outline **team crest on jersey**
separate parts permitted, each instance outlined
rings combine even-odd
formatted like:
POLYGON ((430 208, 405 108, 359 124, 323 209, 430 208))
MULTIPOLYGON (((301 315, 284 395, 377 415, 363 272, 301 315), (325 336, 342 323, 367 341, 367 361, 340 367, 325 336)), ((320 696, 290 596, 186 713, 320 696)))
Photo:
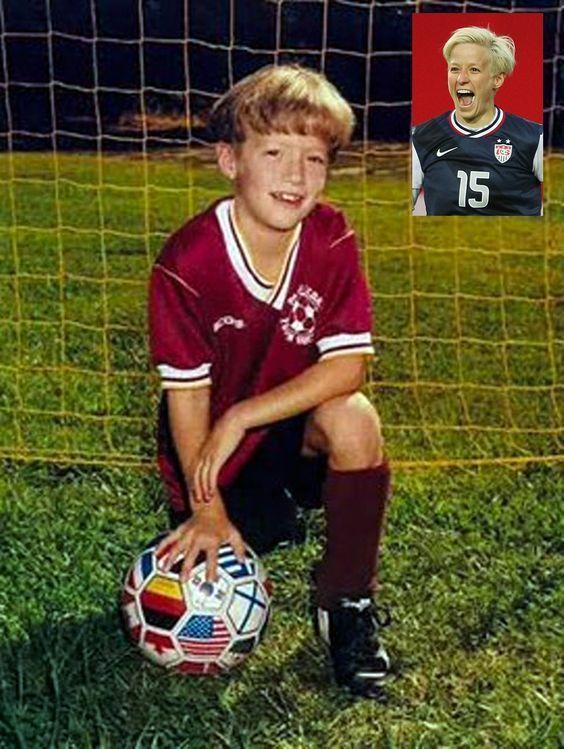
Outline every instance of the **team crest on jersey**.
POLYGON ((494 154, 496 158, 500 163, 504 163, 508 161, 512 154, 513 146, 507 141, 503 143, 499 141, 494 145, 494 154))
POLYGON ((317 314, 323 301, 321 296, 309 286, 302 284, 288 300, 289 312, 280 322, 286 340, 299 345, 308 345, 313 341, 317 314))

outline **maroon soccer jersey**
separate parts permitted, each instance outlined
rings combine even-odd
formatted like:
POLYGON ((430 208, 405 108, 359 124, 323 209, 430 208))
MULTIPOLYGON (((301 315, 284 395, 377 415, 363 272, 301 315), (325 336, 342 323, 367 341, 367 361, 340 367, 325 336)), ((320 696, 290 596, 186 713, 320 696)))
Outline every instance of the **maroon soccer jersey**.
MULTIPOLYGON (((151 279, 149 316, 152 359, 161 376, 162 389, 210 386, 212 424, 234 403, 265 392, 294 377, 319 360, 349 353, 372 354, 370 293, 360 267, 358 245, 341 212, 326 204, 319 204, 297 229, 277 284, 270 284, 256 270, 233 221, 233 199, 224 199, 187 223, 169 239, 155 264, 151 279)), ((175 491, 174 481, 182 482, 167 422, 166 399, 162 399, 159 435, 159 462, 176 508, 182 508, 180 485, 175 491)), ((264 437, 268 428, 251 430, 220 473, 219 486, 229 486, 264 437)))

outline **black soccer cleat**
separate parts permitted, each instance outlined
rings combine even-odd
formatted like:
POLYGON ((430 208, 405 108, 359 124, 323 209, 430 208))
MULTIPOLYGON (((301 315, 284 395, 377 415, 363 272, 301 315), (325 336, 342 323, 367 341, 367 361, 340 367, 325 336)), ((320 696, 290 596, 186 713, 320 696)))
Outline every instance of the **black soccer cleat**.
POLYGON ((346 688, 354 695, 377 700, 383 699, 383 687, 390 670, 390 659, 378 637, 379 630, 389 624, 391 619, 388 610, 376 606, 369 596, 352 598, 342 597, 335 607, 329 610, 318 607, 315 618, 316 632, 329 647, 336 683, 346 688))

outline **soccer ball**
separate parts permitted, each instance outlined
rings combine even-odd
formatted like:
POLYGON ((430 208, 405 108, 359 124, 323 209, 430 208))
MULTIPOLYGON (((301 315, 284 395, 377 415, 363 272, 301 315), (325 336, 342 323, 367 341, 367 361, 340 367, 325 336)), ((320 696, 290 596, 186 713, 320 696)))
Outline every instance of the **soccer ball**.
POLYGON ((293 309, 293 318, 290 324, 290 326, 296 335, 313 329, 315 322, 316 309, 310 304, 296 304, 293 309))
POLYGON ((168 573, 158 568, 155 550, 165 534, 161 534, 146 547, 127 574, 121 598, 121 611, 125 628, 131 641, 154 663, 185 674, 213 674, 228 670, 242 662, 256 647, 264 635, 270 612, 271 585, 261 562, 251 549, 247 546, 244 564, 238 561, 230 544, 223 544, 218 551, 217 581, 212 583, 205 581, 205 559, 203 554, 197 559, 188 581, 181 584, 179 577, 182 561, 180 557, 168 573))

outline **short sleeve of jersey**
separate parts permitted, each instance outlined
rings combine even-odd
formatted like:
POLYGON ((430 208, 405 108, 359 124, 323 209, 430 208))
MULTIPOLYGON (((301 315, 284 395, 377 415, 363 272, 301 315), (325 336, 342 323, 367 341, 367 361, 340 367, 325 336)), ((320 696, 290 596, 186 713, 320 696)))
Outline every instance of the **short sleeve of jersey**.
POLYGON ((211 385, 211 370, 213 362, 213 350, 200 307, 198 292, 194 289, 175 272, 159 262, 154 266, 151 278, 149 298, 149 322, 151 359, 160 374, 162 389, 181 388, 193 388, 211 385))
POLYGON ((412 134, 413 135, 412 144, 412 189, 418 191, 422 187, 423 179, 423 172, 415 141, 415 128, 412 134))
POLYGON ((333 277, 327 289, 319 326, 317 327, 316 342, 320 360, 348 354, 357 353, 368 355, 374 355, 371 331, 372 325, 371 300, 368 286, 360 266, 360 255, 354 232, 342 222, 342 228, 330 244, 328 252, 338 254, 329 259, 333 277))
POLYGON ((543 134, 541 130, 538 142, 537 148, 534 156, 533 163, 533 172, 539 181, 543 183, 543 134))

